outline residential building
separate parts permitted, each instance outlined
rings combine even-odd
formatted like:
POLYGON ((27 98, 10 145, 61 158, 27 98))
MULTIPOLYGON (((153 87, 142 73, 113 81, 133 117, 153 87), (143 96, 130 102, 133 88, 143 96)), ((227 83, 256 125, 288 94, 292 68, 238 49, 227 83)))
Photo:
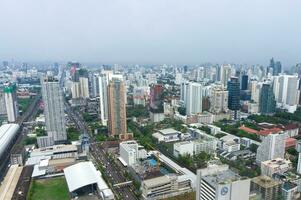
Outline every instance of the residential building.
POLYGON ((89 98, 89 81, 87 77, 79 77, 79 81, 80 93, 80 97, 83 98, 89 98))
POLYGON ((283 174, 290 169, 291 169, 292 165, 291 161, 280 158, 275 158, 277 159, 269 160, 261 162, 261 175, 263 175, 271 177, 276 173, 279 174, 283 174))
POLYGON ((223 89, 223 87, 217 87, 219 86, 215 87, 212 90, 210 98, 210 112, 215 113, 224 113, 228 112, 228 91, 223 89))
POLYGON ((224 87, 227 87, 228 80, 230 79, 231 75, 231 66, 229 65, 221 65, 220 70, 220 79, 221 85, 222 83, 224 87))
POLYGON ((271 177, 265 176, 260 176, 253 178, 251 181, 251 192, 255 192, 259 194, 260 195, 262 200, 275 200, 281 197, 281 182, 273 179, 271 177))
POLYGON ((285 148, 285 138, 286 138, 285 134, 277 133, 273 134, 270 134, 264 137, 261 144, 260 145, 257 150, 256 161, 258 163, 260 163, 268 160, 272 160, 278 158, 284 158, 285 148))
POLYGON ((193 82, 189 82, 187 86, 187 91, 186 96, 187 94, 186 101, 186 106, 185 104, 186 110, 186 115, 192 115, 200 113, 202 113, 202 84, 193 82))
POLYGON ((222 165, 211 164, 206 168, 197 170, 197 179, 196 196, 196 200, 222 200, 226 199, 229 200, 249 200, 250 179, 242 177, 236 173, 229 169, 229 165, 222 165))
POLYGON ((109 82, 108 89, 108 113, 109 125, 108 127, 110 136, 117 136, 121 137, 122 135, 126 135, 127 131, 126 114, 126 102, 125 104, 126 92, 124 83, 121 79, 114 78, 109 82))
POLYGON ((64 101, 62 91, 58 80, 52 77, 46 76, 48 77, 42 78, 42 94, 44 105, 44 112, 45 116, 46 128, 48 136, 52 138, 55 144, 63 143, 67 140, 67 136, 66 132, 64 106, 64 101))
POLYGON ((296 183, 290 182, 284 182, 282 186, 282 196, 284 200, 299 200, 300 198, 300 192, 298 192, 298 185, 296 183))
POLYGON ((274 83, 273 88, 277 104, 277 107, 285 109, 289 112, 292 113, 296 111, 299 100, 300 93, 299 88, 299 83, 300 79, 299 79, 298 75, 290 75, 280 74, 279 76, 275 76, 273 82, 274 80, 274 83))
POLYGON ((19 114, 18 106, 17 101, 16 88, 16 84, 8 83, 6 83, 4 88, 4 92, 5 106, 7 114, 7 118, 8 122, 14 122, 16 121, 19 114))

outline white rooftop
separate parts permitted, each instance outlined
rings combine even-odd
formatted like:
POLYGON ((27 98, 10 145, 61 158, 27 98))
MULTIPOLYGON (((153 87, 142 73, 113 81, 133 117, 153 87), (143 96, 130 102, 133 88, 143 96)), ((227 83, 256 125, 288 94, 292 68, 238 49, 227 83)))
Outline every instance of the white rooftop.
POLYGON ((103 191, 107 191, 109 188, 103 179, 102 180, 101 174, 95 167, 91 161, 87 162, 82 162, 71 166, 64 169, 64 172, 69 190, 71 192, 88 185, 95 184, 97 184, 98 189, 102 192, 103 191))
POLYGON ((164 135, 174 134, 178 134, 180 132, 172 128, 168 128, 166 129, 159 130, 160 133, 164 135))

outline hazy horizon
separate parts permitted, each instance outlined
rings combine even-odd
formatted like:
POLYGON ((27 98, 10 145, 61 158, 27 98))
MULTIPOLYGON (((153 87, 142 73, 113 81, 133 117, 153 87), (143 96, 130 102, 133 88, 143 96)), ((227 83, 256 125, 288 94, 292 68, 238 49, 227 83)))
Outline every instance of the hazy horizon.
POLYGON ((301 54, 299 49, 301 45, 301 28, 299 24, 301 17, 301 1, 265 0, 244 1, 232 0, 225 1, 211 0, 193 0, 189 1, 179 0, 116 0, 112 1, 98 0, 89 0, 85 1, 77 0, 46 0, 42 1, 34 0, 19 1, 15 0, 1 0, 0 5, 0 61, 13 59, 17 61, 33 62, 50 61, 64 61, 76 60, 80 62, 101 63, 156 64, 160 63, 193 65, 207 62, 218 63, 260 64, 266 66, 271 57, 281 61, 286 68, 301 62, 301 54))

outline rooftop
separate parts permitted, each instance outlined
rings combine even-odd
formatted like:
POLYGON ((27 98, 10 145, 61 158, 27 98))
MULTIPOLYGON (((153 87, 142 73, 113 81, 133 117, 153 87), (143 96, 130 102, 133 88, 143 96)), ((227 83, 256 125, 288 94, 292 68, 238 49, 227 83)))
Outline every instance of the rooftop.
POLYGON ((180 133, 180 132, 172 128, 169 128, 165 129, 159 130, 160 133, 164 135, 176 134, 180 133))
POLYGON ((205 181, 213 187, 217 188, 217 185, 222 184, 228 183, 242 179, 241 178, 241 176, 240 176, 232 171, 233 170, 228 169, 228 170, 216 173, 217 174, 211 175, 207 175, 202 177, 205 181))
POLYGON ((275 180, 267 176, 259 176, 254 178, 253 177, 252 182, 264 188, 269 188, 277 186, 281 184, 281 182, 275 180))

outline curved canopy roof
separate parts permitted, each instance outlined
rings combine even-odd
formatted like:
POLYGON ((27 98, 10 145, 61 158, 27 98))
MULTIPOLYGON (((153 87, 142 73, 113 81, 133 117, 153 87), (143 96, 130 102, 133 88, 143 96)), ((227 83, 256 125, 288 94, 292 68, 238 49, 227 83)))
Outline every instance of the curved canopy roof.
POLYGON ((99 186, 103 186, 103 188, 108 188, 104 181, 102 181, 101 174, 99 171, 97 171, 92 162, 81 162, 79 163, 71 166, 64 169, 64 172, 69 190, 69 192, 73 192, 78 189, 88 185, 95 184, 99 186))

